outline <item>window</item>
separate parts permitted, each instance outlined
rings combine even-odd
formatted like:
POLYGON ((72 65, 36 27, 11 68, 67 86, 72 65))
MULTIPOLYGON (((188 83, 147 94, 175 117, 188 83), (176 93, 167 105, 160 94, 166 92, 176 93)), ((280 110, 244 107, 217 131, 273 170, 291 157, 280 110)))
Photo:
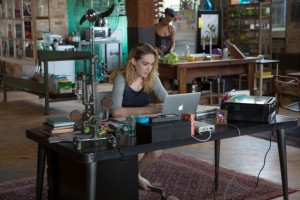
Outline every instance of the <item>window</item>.
POLYGON ((164 0, 164 8, 168 8, 167 7, 174 9, 176 11, 178 11, 180 6, 180 0, 164 0))
POLYGON ((272 3, 272 26, 274 29, 281 28, 285 28, 286 20, 286 0, 273 0, 272 3))

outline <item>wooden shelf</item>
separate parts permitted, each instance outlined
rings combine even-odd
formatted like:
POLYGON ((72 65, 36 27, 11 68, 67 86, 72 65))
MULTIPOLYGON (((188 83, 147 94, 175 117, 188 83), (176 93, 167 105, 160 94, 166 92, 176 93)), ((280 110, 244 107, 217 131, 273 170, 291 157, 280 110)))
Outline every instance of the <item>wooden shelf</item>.
POLYGON ((271 59, 272 49, 272 4, 270 1, 257 3, 244 4, 240 4, 230 5, 227 0, 223 0, 223 16, 222 18, 223 22, 222 37, 224 41, 228 39, 238 47, 243 53, 247 53, 250 56, 256 56, 259 54, 263 54, 267 58, 271 59))
POLYGON ((47 16, 36 16, 36 19, 39 20, 49 20, 49 17, 47 16))
POLYGON ((7 99, 7 91, 12 89, 16 89, 29 92, 40 96, 45 98, 45 114, 48 115, 49 113, 49 102, 64 101, 73 100, 78 99, 74 93, 64 93, 56 94, 50 93, 49 89, 48 70, 48 62, 52 61, 75 60, 84 60, 84 69, 87 70, 87 62, 91 57, 91 53, 88 51, 73 51, 75 52, 67 51, 69 52, 61 51, 38 51, 38 56, 39 66, 42 66, 42 62, 44 65, 44 69, 43 80, 37 81, 38 80, 33 80, 29 78, 28 79, 20 77, 15 77, 3 75, 3 83, 4 87, 3 89, 4 97, 4 101, 8 100, 7 99))
MULTIPOLYGON (((24 65, 30 65, 35 66, 37 63, 37 43, 36 45, 37 37, 37 29, 36 31, 38 20, 49 20, 49 0, 44 0, 44 5, 48 4, 46 16, 37 16, 36 10, 37 8, 37 0, 24 0, 20 1, 12 0, 2 0, 0 5, 2 6, 3 15, 0 16, 0 30, 1 34, 0 39, 0 60, 10 63, 24 65)), ((48 22, 49 28, 50 31, 50 22, 48 22)))
POLYGON ((55 102, 53 101, 61 101, 76 100, 77 98, 77 97, 75 93, 63 93, 57 94, 49 93, 49 99, 50 97, 51 101, 55 102))

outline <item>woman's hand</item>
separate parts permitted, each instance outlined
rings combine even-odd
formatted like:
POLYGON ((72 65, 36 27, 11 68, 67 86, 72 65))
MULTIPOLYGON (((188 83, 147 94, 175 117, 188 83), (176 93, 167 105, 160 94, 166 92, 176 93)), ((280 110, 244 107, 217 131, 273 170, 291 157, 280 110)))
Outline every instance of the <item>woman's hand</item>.
POLYGON ((159 104, 150 104, 146 106, 147 110, 148 108, 149 114, 161 113, 163 108, 163 104, 161 103, 157 103, 159 104))

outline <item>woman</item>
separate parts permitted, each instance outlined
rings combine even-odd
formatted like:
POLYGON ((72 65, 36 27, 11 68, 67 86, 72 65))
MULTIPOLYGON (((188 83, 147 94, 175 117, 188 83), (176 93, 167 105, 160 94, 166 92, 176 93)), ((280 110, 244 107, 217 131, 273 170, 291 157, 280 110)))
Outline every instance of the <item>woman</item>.
POLYGON ((165 11, 165 16, 161 18, 160 17, 159 23, 155 24, 155 44, 156 48, 160 55, 165 55, 173 51, 175 47, 175 27, 171 25, 170 24, 171 20, 172 22, 175 16, 174 10, 170 8, 166 8, 165 11))
MULTIPOLYGON (((154 104, 150 102, 150 97, 152 93, 163 103, 168 94, 162 85, 158 76, 158 53, 152 46, 146 43, 138 43, 130 51, 125 65, 112 73, 111 78, 113 82, 112 98, 114 103, 112 109, 112 116, 116 118, 121 117, 125 117, 131 115, 139 115, 159 113, 162 111, 162 104, 154 104)), ((138 155, 139 167, 139 186, 145 190, 150 190, 151 183, 141 176, 140 172, 152 162, 159 158, 162 153, 162 150, 144 153, 138 155)))

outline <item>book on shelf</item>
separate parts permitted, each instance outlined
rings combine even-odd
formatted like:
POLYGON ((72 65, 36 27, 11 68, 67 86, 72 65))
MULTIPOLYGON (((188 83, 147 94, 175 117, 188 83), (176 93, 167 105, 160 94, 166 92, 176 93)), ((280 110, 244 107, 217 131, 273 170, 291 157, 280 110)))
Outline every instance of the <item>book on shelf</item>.
POLYGON ((71 121, 71 119, 67 117, 47 117, 46 120, 46 124, 47 122, 50 126, 55 127, 70 126, 74 126, 75 124, 75 122, 71 121))

